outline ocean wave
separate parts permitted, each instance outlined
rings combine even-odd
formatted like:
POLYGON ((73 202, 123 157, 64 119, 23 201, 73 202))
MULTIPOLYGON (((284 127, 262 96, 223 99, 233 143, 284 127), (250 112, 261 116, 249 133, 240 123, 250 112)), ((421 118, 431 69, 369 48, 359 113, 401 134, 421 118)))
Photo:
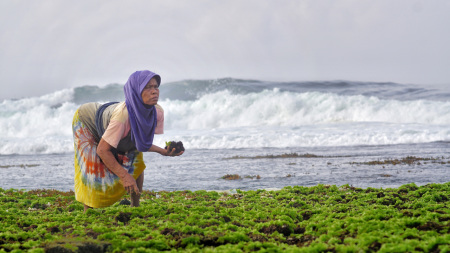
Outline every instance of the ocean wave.
POLYGON ((362 95, 368 97, 376 97, 380 99, 388 99, 405 101, 406 100, 419 100, 448 101, 450 97, 450 92, 432 88, 426 88, 415 85, 408 85, 386 82, 388 83, 364 82, 342 81, 320 81, 298 82, 272 82, 253 80, 247 80, 228 78, 223 79, 201 80, 186 80, 178 82, 174 82, 161 85, 161 98, 175 100, 195 100, 207 94, 216 93, 220 91, 228 91, 232 94, 240 94, 259 93, 265 90, 271 90, 276 88, 282 91, 297 93, 315 92, 328 93, 347 96, 362 95))
MULTIPOLYGON (((199 80, 186 80, 168 83, 163 83, 160 88, 160 96, 161 100, 169 99, 170 100, 193 101, 208 94, 213 94, 222 91, 228 91, 234 95, 243 95, 253 93, 259 93, 265 90, 271 90, 276 88, 282 91, 297 93, 315 92, 328 93, 347 96, 362 95, 368 97, 375 97, 385 100, 400 100, 400 101, 413 100, 449 101, 450 96, 450 92, 431 88, 425 88, 414 85, 408 85, 393 83, 360 82, 344 81, 325 81, 303 82, 273 82, 227 78, 221 79, 199 80)), ((120 101, 124 100, 123 89, 123 85, 119 84, 111 84, 104 86, 83 86, 72 89, 72 102, 79 104, 89 102, 104 101, 120 101)))
MULTIPOLYGON (((183 141, 186 148, 232 148, 265 147, 329 146, 352 145, 377 145, 407 143, 418 143, 450 140, 450 99, 416 99, 395 99, 403 91, 403 97, 407 97, 407 92, 402 85, 365 83, 363 89, 356 83, 323 82, 318 85, 302 83, 279 83, 275 85, 266 82, 232 79, 219 79, 221 80, 186 81, 162 85, 160 103, 165 111, 165 135, 157 137, 157 145, 164 145, 164 141, 175 139, 183 141), (376 96, 377 91, 390 97, 376 96)), ((42 96, 13 100, 5 100, 0 103, 0 155, 15 154, 67 153, 73 150, 71 123, 74 112, 82 103, 95 101, 100 102, 123 101, 123 86, 116 84, 103 87, 87 86, 62 90, 42 96)), ((411 91, 417 97, 422 97, 431 92, 420 92, 411 91)))
POLYGON ((258 127, 214 129, 199 131, 186 130, 182 131, 178 130, 167 130, 164 135, 159 135, 155 136, 155 143, 163 143, 168 140, 182 140, 186 149, 228 149, 251 148, 282 148, 305 147, 328 147, 351 146, 370 145, 368 146, 439 142, 443 140, 450 140, 450 130, 442 126, 433 126, 418 124, 403 124, 403 125, 384 123, 350 123, 346 124, 307 125, 300 127, 258 127))
POLYGON ((282 92, 278 88, 271 90, 265 90, 259 93, 241 94, 233 94, 227 90, 207 94, 194 101, 169 100, 167 99, 160 102, 167 112, 166 127, 177 129, 207 129, 254 126, 286 126, 295 127, 304 125, 317 124, 360 122, 412 123, 433 124, 450 124, 450 102, 422 100, 403 101, 393 100, 383 100, 376 97, 367 97, 362 95, 346 96, 328 93, 312 92, 300 93, 282 92))
POLYGON ((74 88, 71 101, 76 104, 82 104, 90 102, 103 102, 120 101, 124 101, 124 96, 123 87, 125 86, 118 84, 110 84, 103 87, 95 86, 83 86, 74 88))

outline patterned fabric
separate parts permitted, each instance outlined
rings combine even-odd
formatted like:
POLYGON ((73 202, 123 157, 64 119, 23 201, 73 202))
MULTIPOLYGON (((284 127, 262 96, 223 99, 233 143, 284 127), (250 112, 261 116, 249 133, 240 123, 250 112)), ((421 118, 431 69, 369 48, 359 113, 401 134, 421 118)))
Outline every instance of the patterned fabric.
MULTIPOLYGON (((78 109, 74 116, 72 124, 74 140, 75 158, 75 175, 74 179, 75 183, 75 190, 76 200, 91 207, 98 208, 110 206, 122 198, 126 191, 121 183, 119 182, 120 178, 111 172, 103 163, 97 155, 96 151, 98 144, 92 134, 79 118, 78 109)), ((118 162, 136 179, 144 171, 145 167, 142 152, 135 151, 129 152, 124 155, 118 155, 118 162)))

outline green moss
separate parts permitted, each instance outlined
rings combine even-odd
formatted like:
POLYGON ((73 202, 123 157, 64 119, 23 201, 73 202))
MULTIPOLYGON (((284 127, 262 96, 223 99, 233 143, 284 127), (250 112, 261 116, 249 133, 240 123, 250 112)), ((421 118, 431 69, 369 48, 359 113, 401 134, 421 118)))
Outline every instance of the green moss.
POLYGON ((75 201, 73 192, 60 192, 52 190, 40 190, 28 191, 0 189, 0 251, 31 252, 44 252, 54 248, 71 252, 86 250, 120 252, 152 252, 164 250, 203 252, 240 251, 282 252, 288 251, 307 252, 439 252, 450 252, 450 216, 449 197, 450 183, 420 186, 408 184, 395 189, 356 188, 348 185, 341 186, 319 185, 312 187, 292 186, 276 191, 259 190, 253 191, 237 190, 235 194, 203 191, 143 192, 141 206, 137 208, 116 204, 107 208, 89 210, 83 214, 83 205, 75 201))

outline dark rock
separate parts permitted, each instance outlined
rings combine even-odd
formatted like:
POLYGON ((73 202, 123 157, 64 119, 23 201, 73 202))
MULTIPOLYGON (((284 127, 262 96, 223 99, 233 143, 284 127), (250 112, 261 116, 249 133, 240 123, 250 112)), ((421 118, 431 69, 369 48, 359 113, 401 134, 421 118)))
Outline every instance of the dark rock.
POLYGON ((115 219, 118 221, 125 223, 123 224, 128 224, 128 223, 131 219, 131 213, 127 212, 128 213, 120 212, 119 215, 117 215, 115 219))
POLYGON ((124 199, 120 201, 119 205, 131 205, 131 202, 129 201, 130 200, 124 199))

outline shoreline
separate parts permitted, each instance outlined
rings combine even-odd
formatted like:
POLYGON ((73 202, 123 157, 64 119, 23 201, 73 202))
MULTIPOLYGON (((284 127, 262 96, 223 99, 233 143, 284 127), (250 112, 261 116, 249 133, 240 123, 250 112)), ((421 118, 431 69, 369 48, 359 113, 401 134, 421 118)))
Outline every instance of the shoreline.
MULTIPOLYGON (((284 190, 285 188, 298 187, 310 188, 319 187, 327 188, 350 189, 358 189, 365 190, 369 189, 374 190, 394 190, 409 185, 414 185, 420 187, 431 185, 442 185, 446 184, 450 182, 446 182, 442 183, 429 183, 423 184, 409 183, 401 185, 397 187, 385 187, 387 188, 379 187, 356 187, 352 185, 346 184, 341 185, 329 184, 305 185, 306 186, 298 185, 292 185, 286 186, 282 188, 273 188, 249 189, 240 189, 238 188, 222 190, 209 190, 204 189, 192 190, 187 189, 173 190, 153 190, 143 189, 143 192, 152 193, 156 193, 163 192, 167 193, 190 192, 194 193, 197 192, 213 192, 221 194, 234 194, 257 191, 276 192, 284 190)), ((65 196, 68 194, 74 194, 74 190, 61 190, 50 188, 23 189, 9 188, 5 189, 0 187, 0 191, 25 192, 52 192, 56 194, 60 193, 65 196)))
MULTIPOLYGON (((444 151, 448 149, 448 144, 430 144, 426 145, 409 145, 397 146, 330 148, 326 147, 281 149, 271 148, 259 149, 189 150, 181 157, 170 159, 149 153, 144 154, 144 160, 147 166, 144 172, 144 189, 157 191, 198 190, 218 191, 271 189, 279 189, 293 185, 314 186, 319 184, 340 186, 347 184, 356 187, 391 188, 410 183, 425 185, 429 183, 444 183, 450 181, 449 167, 450 157, 444 151), (238 159, 226 159, 224 158, 241 157, 238 159)), ((73 153, 63 155, 48 155, 0 157, 0 186, 5 189, 55 189, 63 191, 73 190, 73 153)))

